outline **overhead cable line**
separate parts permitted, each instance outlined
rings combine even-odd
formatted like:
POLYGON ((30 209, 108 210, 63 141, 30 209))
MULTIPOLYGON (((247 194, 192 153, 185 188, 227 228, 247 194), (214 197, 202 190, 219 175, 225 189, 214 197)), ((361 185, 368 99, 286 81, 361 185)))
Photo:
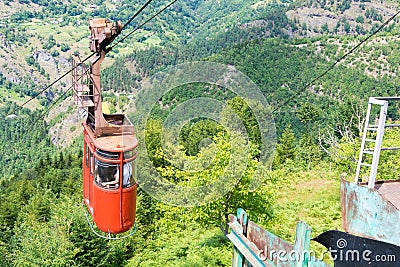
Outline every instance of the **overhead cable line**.
MULTIPOLYGON (((94 52, 87 57, 78 64, 65 73, 50 84, 46 86, 46 87, 39 91, 37 95, 31 98, 25 102, 19 107, 22 108, 28 103, 39 96, 42 93, 46 91, 51 88, 51 87, 62 79, 69 74, 75 69, 80 66, 94 55, 97 54, 94 52)), ((123 29, 127 27, 135 18, 143 12, 143 10, 154 0, 149 0, 127 21, 129 22, 125 23, 121 29, 120 33, 121 33, 123 29)), ((149 22, 166 9, 167 8, 164 8, 154 16, 153 16, 148 20, 135 29, 135 30, 124 37, 118 42, 110 48, 116 47, 115 46, 115 45, 121 42, 133 33, 142 27, 147 23, 149 22)), ((178 0, 174 0, 173 3, 177 1, 178 0)), ((172 4, 170 4, 166 7, 168 7, 172 4)))
POLYGON ((72 89, 72 86, 71 86, 65 91, 64 91, 62 95, 61 95, 48 107, 47 108, 42 114, 41 117, 45 118, 44 117, 48 111, 49 111, 54 107, 57 102, 65 96, 66 96, 68 92, 72 89))
MULTIPOLYGON (((175 0, 173 1, 147 20, 132 31, 127 35, 125 36, 111 47, 109 51, 118 44, 122 42, 129 36, 141 28, 168 8, 178 0, 175 0)), ((20 106, 21 108, 26 104, 38 96, 38 95, 47 90, 53 85, 60 80, 70 73, 76 68, 81 65, 96 53, 93 53, 90 55, 66 73, 60 77, 55 81, 46 87, 42 90, 34 97, 30 99, 24 103, 20 106)), ((32 124, 32 127, 40 120, 44 118, 46 115, 46 113, 50 111, 60 99, 62 99, 72 88, 72 86, 68 89, 60 96, 48 107, 43 111, 39 118, 35 120, 32 124)), ((143 10, 152 0, 150 0, 137 12, 136 12, 134 16, 124 25, 122 29, 128 25, 132 20, 140 14, 143 10)))
POLYGON ((148 19, 137 27, 132 31, 126 35, 121 39, 117 41, 114 45, 111 46, 107 52, 108 52, 114 48, 116 46, 122 42, 128 37, 134 33, 152 20, 167 9, 176 2, 179 0, 173 0, 167 5, 163 8, 148 19))
POLYGON ((46 116, 47 112, 49 112, 63 97, 67 95, 67 94, 72 88, 72 86, 70 86, 67 90, 63 92, 63 94, 58 97, 51 105, 47 107, 31 125, 28 131, 28 132, 33 129, 37 122, 41 120, 46 116))
POLYGON ((28 100, 23 103, 20 107, 21 108, 25 106, 28 103, 39 96, 39 95, 45 91, 46 91, 56 83, 69 74, 75 69, 81 65, 96 53, 93 53, 87 57, 81 62, 75 66, 58 78, 50 84, 48 85, 43 89, 38 92, 38 94, 32 97, 28 100))
MULTIPOLYGON (((372 37, 375 35, 379 32, 393 20, 400 14, 400 10, 382 24, 379 28, 369 35, 359 43, 338 59, 331 65, 321 74, 319 75, 310 82, 305 85, 300 92, 301 93, 307 89, 308 87, 312 85, 318 80, 324 76, 330 71, 340 62, 352 53, 372 37)), ((294 99, 298 95, 294 95, 286 100, 283 104, 273 110, 272 113, 275 113, 280 107, 285 105, 294 99)))
POLYGON ((125 23, 121 29, 121 31, 119 32, 121 32, 137 17, 150 3, 154 0, 148 0, 132 17, 125 23))

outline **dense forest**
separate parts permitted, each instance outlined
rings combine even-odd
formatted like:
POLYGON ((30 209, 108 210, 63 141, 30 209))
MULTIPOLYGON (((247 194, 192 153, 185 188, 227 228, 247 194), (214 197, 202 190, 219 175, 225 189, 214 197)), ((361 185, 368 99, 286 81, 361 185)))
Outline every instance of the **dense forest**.
MULTIPOLYGON (((324 231, 341 228, 339 174, 353 178, 360 144, 360 137, 368 96, 398 96, 399 86, 398 24, 390 24, 313 84, 308 84, 373 31, 388 17, 382 1, 347 0, 329 1, 275 1, 269 4, 262 1, 183 1, 145 27, 143 32, 132 36, 108 54, 109 60, 102 71, 103 100, 109 104, 110 112, 125 111, 134 123, 140 144, 137 162, 138 176, 137 230, 132 237, 116 241, 102 239, 93 234, 86 220, 82 199, 82 136, 77 136, 69 147, 56 147, 48 134, 49 129, 67 117, 62 112, 73 112, 71 107, 44 121, 44 114, 69 84, 65 79, 46 94, 42 94, 34 105, 22 108, 17 105, 38 94, 38 90, 62 72, 62 56, 67 62, 75 50, 85 55, 87 28, 83 21, 95 16, 127 21, 143 2, 115 1, 94 1, 90 9, 82 2, 69 1, 68 5, 60 1, 21 0, 1 2, 5 10, 11 10, 0 27, 0 140, 0 266, 231 266, 232 246, 221 230, 226 227, 226 216, 241 208, 247 211, 251 220, 293 243, 296 221, 303 220, 312 227, 314 236, 324 231), (217 82, 212 84, 199 81, 177 86, 151 102, 154 97, 146 86, 159 74, 174 70, 174 66, 192 61, 220 64, 238 71, 254 83, 269 105, 260 106, 217 82), (185 188, 215 185, 220 196, 210 194, 195 205, 183 205, 180 196, 151 191, 152 182, 158 179, 185 188), (312 27, 304 21, 301 12, 312 9, 337 15, 338 20, 312 27), (266 132, 276 144, 275 153, 263 158, 263 137, 266 132), (181 109, 191 119, 176 125, 167 120, 181 109), (261 128, 253 107, 257 107, 262 114, 272 118, 268 127, 261 128), (188 111, 184 107, 196 99, 209 101, 188 111), (50 28, 51 34, 43 33, 42 25, 50 28), (214 110, 213 103, 218 103, 223 108, 214 110), (150 104, 151 110, 141 108, 150 104)), ((399 159, 396 153, 382 153, 379 178, 386 179, 398 176, 399 159)), ((167 3, 159 0, 127 29, 132 29, 167 3)), ((386 133, 384 145, 399 146, 400 140, 399 130, 393 129, 386 133)), ((395 103, 389 106, 388 117, 393 121, 399 120, 400 106, 395 103)), ((312 249, 322 253, 322 248, 313 242, 312 249)), ((188 196, 187 203, 199 196, 188 196)))

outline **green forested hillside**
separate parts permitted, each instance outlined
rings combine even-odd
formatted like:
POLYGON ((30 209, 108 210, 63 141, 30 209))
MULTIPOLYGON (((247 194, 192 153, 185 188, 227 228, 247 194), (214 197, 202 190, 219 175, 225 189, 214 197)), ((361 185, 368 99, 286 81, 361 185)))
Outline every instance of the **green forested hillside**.
MULTIPOLYGON (((181 85, 157 100, 147 121, 143 121, 140 109, 129 114, 135 119, 138 138, 141 143, 140 158, 147 152, 159 175, 167 181, 183 187, 196 187, 218 181, 231 160, 248 164, 239 180, 226 184, 227 194, 213 202, 191 207, 181 207, 167 204, 139 189, 137 209, 137 231, 133 237, 117 241, 106 241, 94 235, 87 224, 82 203, 82 141, 80 136, 68 148, 54 147, 47 133, 56 120, 62 121, 65 116, 59 115, 48 124, 41 119, 41 109, 68 87, 69 79, 64 80, 25 109, 20 109, 17 105, 37 94, 38 90, 68 69, 70 56, 75 51, 88 55, 87 18, 99 16, 126 21, 145 1, 20 1, 0 1, 0 115, 3 119, 0 123, 0 266, 230 266, 232 247, 219 228, 224 226, 226 215, 241 207, 249 213, 249 218, 293 243, 295 223, 302 219, 311 226, 315 235, 329 229, 341 229, 339 174, 346 172, 348 177, 353 177, 359 146, 359 138, 368 96, 393 96, 399 93, 399 44, 397 19, 312 85, 305 86, 375 29, 396 10, 396 2, 367 0, 301 1, 181 1, 142 30, 109 53, 102 73, 103 99, 110 104, 111 111, 122 110, 133 100, 138 107, 145 102, 146 87, 141 85, 154 74, 177 64, 199 60, 232 66, 246 75, 257 85, 273 110, 277 136, 276 153, 271 166, 260 159, 260 133, 254 113, 242 98, 219 86, 200 83, 181 85), (188 100, 204 97, 211 98, 227 104, 240 118, 249 136, 248 144, 240 133, 226 129, 213 119, 197 118, 181 127, 177 143, 162 143, 162 134, 170 138, 177 129, 164 129, 165 119, 181 104, 188 100), (248 190, 254 176, 261 184, 254 190, 248 190)), ((395 154, 383 154, 381 159, 380 178, 397 178, 399 161, 395 154)), ((137 167, 142 181, 153 176, 149 163, 139 158, 137 167)), ((129 30, 168 2, 158 1, 130 26, 129 30)), ((399 146, 399 130, 388 131, 384 145, 399 146)), ((392 121, 399 120, 400 105, 390 106, 388 116, 392 121)), ((221 113, 222 121, 230 121, 225 110, 221 113)), ((323 248, 313 244, 312 248, 321 253, 323 248)))
MULTIPOLYGON (((396 8, 395 3, 388 1, 338 1, 234 1, 216 1, 194 0, 177 3, 166 12, 147 25, 140 31, 133 35, 111 52, 105 65, 109 65, 123 55, 129 55, 140 76, 148 74, 151 69, 160 65, 172 64, 186 60, 198 60, 240 42, 269 37, 280 37, 284 38, 322 36, 330 34, 342 36, 364 35, 373 31, 386 19, 391 15, 396 8)), ((83 55, 88 54, 86 38, 88 34, 87 22, 90 17, 103 17, 126 22, 145 1, 134 2, 124 1, 32 1, 1 1, 0 48, 0 72, 12 83, 1 86, 12 92, 17 91, 22 97, 34 95, 36 91, 50 80, 60 76, 69 66, 72 53, 79 52, 83 55)), ((127 30, 132 29, 169 2, 158 1, 151 4, 140 17, 133 21, 127 30)), ((66 89, 70 82, 64 79, 53 91, 58 92, 62 89, 66 89)), ((123 86, 116 88, 116 84, 108 84, 107 79, 104 85, 117 91, 132 89, 123 86)), ((52 99, 53 95, 44 95, 41 104, 46 105, 44 98, 52 99)), ((392 31, 395 24, 391 24, 385 31, 392 31)), ((133 83, 134 88, 139 87, 133 83)))

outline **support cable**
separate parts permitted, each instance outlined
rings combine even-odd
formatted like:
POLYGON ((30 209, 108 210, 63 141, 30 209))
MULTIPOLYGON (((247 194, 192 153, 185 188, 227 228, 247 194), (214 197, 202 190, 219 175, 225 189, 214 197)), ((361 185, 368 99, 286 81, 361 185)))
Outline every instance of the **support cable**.
POLYGON ((128 37, 140 29, 155 18, 160 14, 163 12, 176 2, 179 0, 174 0, 171 2, 163 8, 148 19, 137 27, 132 31, 126 35, 121 39, 119 40, 107 50, 107 52, 111 51, 113 48, 122 42, 128 37))
MULTIPOLYGON (((323 73, 319 75, 310 82, 305 85, 301 90, 300 93, 304 92, 309 86, 313 85, 316 81, 320 79, 324 76, 330 71, 340 62, 345 59, 345 58, 351 54, 367 41, 374 36, 379 32, 393 20, 400 14, 400 10, 382 24, 379 28, 369 35, 359 43, 342 56, 336 60, 333 64, 328 67, 323 73)), ((291 97, 285 100, 283 104, 273 110, 272 113, 275 113, 280 107, 285 105, 291 101, 296 97, 299 95, 297 94, 296 94, 291 97)))
POLYGON ((121 32, 142 12, 153 0, 148 0, 132 17, 125 23, 121 29, 121 31, 119 32, 121 32))
MULTIPOLYGON (((27 104, 34 99, 35 99, 42 93, 46 91, 51 88, 51 87, 62 79, 69 74, 75 69, 80 66, 94 55, 97 54, 94 52, 91 54, 79 63, 54 81, 38 92, 38 94, 24 102, 20 107, 21 108, 22 108, 27 104)), ((107 50, 107 52, 123 41, 128 37, 148 23, 169 7, 178 0, 175 0, 169 4, 150 18, 143 23, 137 27, 131 32, 116 43, 107 50)), ((123 26, 120 33, 121 33, 123 29, 127 27, 135 18, 143 12, 143 10, 154 0, 148 0, 123 26)))

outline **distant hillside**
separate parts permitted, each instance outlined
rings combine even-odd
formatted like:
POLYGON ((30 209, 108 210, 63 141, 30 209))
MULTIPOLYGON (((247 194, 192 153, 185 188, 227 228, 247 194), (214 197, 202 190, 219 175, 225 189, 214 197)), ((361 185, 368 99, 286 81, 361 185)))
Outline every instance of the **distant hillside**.
MULTIPOLYGON (((308 37, 328 34, 339 35, 362 35, 373 31, 379 27, 381 23, 396 13, 397 4, 388 1, 372 0, 361 0, 357 1, 351 0, 331 1, 321 0, 317 1, 311 0, 305 1, 297 1, 292 4, 286 14, 292 21, 296 22, 297 27, 296 32, 298 36, 304 36, 308 37)), ((394 24, 386 30, 389 31, 393 28, 394 24)))
MULTIPOLYGON (((240 207, 249 212, 250 219, 264 226, 288 240, 292 240, 296 221, 304 220, 312 227, 314 235, 326 230, 340 227, 339 173, 347 172, 350 176, 354 171, 367 97, 375 95, 393 96, 399 94, 400 72, 399 27, 394 23, 367 42, 323 77, 310 86, 306 85, 362 40, 396 10, 394 2, 334 0, 308 1, 199 0, 181 1, 110 53, 102 73, 105 105, 110 112, 121 110, 133 99, 141 100, 141 81, 169 66, 187 61, 206 60, 233 66, 248 76, 260 89, 272 108, 277 130, 277 152, 272 166, 259 161, 259 128, 252 113, 239 97, 235 97, 216 86, 205 86, 201 83, 181 86, 160 99, 152 111, 153 117, 142 124, 134 124, 140 144, 139 157, 148 154, 160 175, 168 181, 183 187, 199 187, 219 180, 229 161, 243 159, 232 147, 248 154, 243 161, 247 165, 242 177, 235 183, 224 183, 230 191, 215 202, 193 208, 170 206, 148 195, 141 186, 137 198, 137 231, 133 237, 113 242, 101 239, 92 234, 82 211, 82 136, 71 143, 63 142, 59 137, 74 138, 82 129, 67 96, 64 102, 57 104, 45 121, 40 111, 21 110, 14 102, 20 104, 69 68, 71 54, 76 51, 83 55, 88 54, 87 21, 90 17, 99 16, 125 21, 146 1, 69 1, 19 0, 0 3, 0 177, 0 262, 0 266, 179 266, 231 266, 232 244, 220 233, 219 225, 227 214, 234 213, 240 207), (239 143, 241 133, 224 132, 216 121, 196 119, 185 124, 180 133, 164 131, 162 118, 174 107, 185 100, 200 96, 214 97, 234 109, 248 131, 250 151, 239 143), (163 147, 162 138, 175 135, 179 141, 163 147), (211 156, 213 163, 198 171, 192 171, 190 167, 201 166, 211 156), (249 192, 253 177, 262 182, 261 186, 249 192), (215 146, 204 146, 212 139, 215 146), (63 149, 51 143, 67 145, 63 149)), ((68 77, 37 100, 30 102, 28 108, 45 106, 69 85, 68 77)), ((390 177, 399 164, 399 157, 382 154, 383 177, 390 177)), ((127 31, 164 5, 168 1, 154 1, 153 5, 127 31)), ((153 175, 148 161, 137 160, 137 169, 141 175, 153 175)), ((389 108, 388 117, 394 120, 399 119, 400 103, 389 108)), ((400 143, 399 133, 393 130, 390 144, 400 143)), ((141 116, 139 108, 135 115, 141 116)))
MULTIPOLYGON (((350 36, 365 36, 374 31, 386 20, 395 13, 396 9, 394 2, 374 1, 344 1, 298 1, 278 4, 265 1, 250 1, 241 4, 238 10, 228 14, 222 19, 217 18, 199 28, 194 28, 197 34, 192 34, 192 38, 188 39, 181 44, 167 43, 163 46, 154 46, 145 50, 135 50, 121 62, 117 63, 107 70, 103 81, 106 89, 121 88, 125 90, 138 89, 141 78, 148 76, 161 67, 188 61, 202 59, 239 44, 254 40, 275 37, 288 39, 330 36, 333 42, 338 45, 336 56, 352 46, 343 37, 350 36), (118 77, 111 78, 114 68, 124 69, 124 64, 133 74, 132 78, 125 78, 123 84, 118 82, 118 77), (127 83, 128 79, 132 83, 127 83)), ((395 36, 398 29, 394 21, 383 30, 389 36, 395 36)), ((206 0, 195 10, 199 12, 208 5, 206 0)), ((380 75, 375 73, 370 65, 368 72, 373 75, 380 75)), ((213 8, 218 10, 219 6, 215 3, 213 8)), ((355 46, 355 40, 350 43, 355 46)), ((318 51, 323 47, 317 47, 318 51)))
MULTIPOLYGON (((129 57, 105 71, 104 84, 106 90, 129 91, 139 88, 140 80, 154 72, 157 68, 185 61, 202 59, 238 44, 257 39, 274 37, 289 38, 301 37, 363 35, 375 29, 396 10, 395 2, 374 0, 268 1, 247 0, 221 1, 195 0, 197 1, 181 1, 113 50, 104 64, 104 67, 112 65, 117 58, 129 57), (113 77, 112 73, 115 67, 124 69, 123 65, 129 65, 132 77, 113 77), (125 79, 123 86, 118 80, 125 79)), ((105 17, 126 22, 145 1, 135 2, 121 0, 95 1, 64 1, 20 0, 18 1, 1 1, 0 6, 0 72, 5 79, 0 81, 0 97, 21 103, 29 97, 34 96, 36 92, 69 69, 71 54, 78 51, 82 55, 88 55, 88 29, 87 22, 90 17, 105 17)), ((154 1, 126 31, 127 32, 164 6, 169 1, 154 1)), ((40 104, 44 105, 62 90, 67 89, 71 82, 69 76, 51 89, 51 93, 39 97, 40 104)), ((394 23, 385 30, 395 32, 394 23)), ((369 69, 370 74, 377 73, 369 69)))
MULTIPOLYGON (((34 95, 40 88, 66 71, 70 66, 70 57, 75 50, 83 55, 88 54, 88 31, 87 20, 92 17, 104 17, 125 22, 135 13, 144 2, 118 1, 65 1, 61 2, 36 0, 20 0, 18 1, 4 1, 0 3, 0 15, 1 19, 0 28, 0 71, 9 83, 0 84, 8 90, 19 93, 21 97, 34 95)), ((182 1, 171 8, 111 52, 105 65, 109 65, 113 62, 113 58, 129 54, 140 49, 146 49, 150 47, 161 47, 185 44, 201 35, 204 38, 225 30, 235 24, 249 20, 258 15, 248 11, 256 1, 237 1, 233 3, 229 1, 182 1)), ((131 29, 138 25, 165 5, 169 1, 155 1, 143 13, 138 19, 132 22, 131 29)), ((66 78, 57 86, 51 89, 56 92, 68 87, 70 80, 66 78)), ((45 96, 42 96, 42 104, 46 103, 45 96)), ((47 95, 48 100, 54 95, 47 95)))

